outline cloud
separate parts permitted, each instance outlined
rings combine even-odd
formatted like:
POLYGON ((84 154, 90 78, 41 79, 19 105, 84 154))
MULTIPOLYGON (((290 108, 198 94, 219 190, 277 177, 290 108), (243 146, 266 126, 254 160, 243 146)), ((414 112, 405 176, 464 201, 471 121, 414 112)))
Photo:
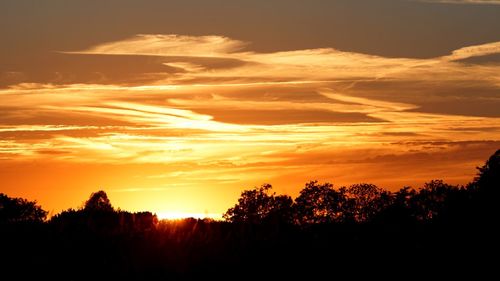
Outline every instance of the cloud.
POLYGON ((171 34, 167 35, 155 34, 140 34, 130 38, 120 41, 101 44, 84 51, 74 52, 66 52, 64 53, 119 55, 137 55, 160 56, 185 56, 208 57, 215 57, 232 53, 240 50, 247 45, 247 43, 221 36, 190 36, 171 34))
MULTIPOLYGON (((453 51, 451 55, 443 57, 443 59, 452 61, 463 60, 468 58, 475 57, 483 56, 500 53, 500 42, 494 42, 492 43, 484 44, 480 45, 461 48, 453 51)), ((500 0, 498 3, 500 4, 500 0)))
POLYGON ((135 187, 131 188, 125 188, 113 189, 109 191, 118 193, 123 192, 156 192, 163 191, 169 188, 173 188, 171 187, 166 187, 150 188, 145 188, 135 187))
POLYGON ((221 36, 144 35, 139 35, 120 41, 102 44, 85 50, 64 53, 73 54, 155 56, 173 59, 175 57, 173 61, 164 63, 164 65, 180 69, 188 73, 175 76, 170 75, 164 80, 157 81, 162 84, 168 81, 172 83, 211 84, 210 80, 219 79, 225 79, 218 84, 233 84, 239 86, 252 83, 256 79, 260 80, 254 83, 305 83, 357 77, 365 77, 374 78, 383 76, 386 71, 395 72, 424 64, 432 64, 432 62, 412 59, 393 59, 348 52, 344 52, 329 48, 267 53, 258 53, 247 51, 241 52, 246 43, 221 36), (202 65, 193 61, 203 57, 210 57, 220 59, 232 59, 243 63, 238 66, 229 68, 215 69, 209 61, 202 65), (306 80, 304 76, 304 72, 308 74, 306 80))
POLYGON ((424 81, 455 81, 476 79, 499 85, 500 79, 497 74, 499 70, 499 65, 472 65, 458 64, 461 60, 500 53, 500 42, 495 42, 461 48, 446 56, 426 59, 390 58, 336 50, 331 48, 312 49, 267 53, 260 53, 241 50, 246 43, 221 36, 205 36, 155 35, 139 35, 132 38, 96 46, 86 50, 71 52, 75 54, 157 56, 169 61, 162 65, 180 70, 175 73, 165 73, 156 77, 156 81, 151 85, 169 85, 195 87, 240 87, 284 85, 295 85, 328 84, 350 81, 354 84, 364 81, 397 80, 412 80, 416 77, 424 81), (217 61, 229 61, 239 62, 228 67, 220 67, 217 61), (212 61, 195 61, 203 57, 213 57, 212 61))
POLYGON ((112 190, 120 196, 154 193, 175 196, 176 192, 196 193, 212 191, 233 200, 239 193, 238 187, 249 187, 266 182, 276 183, 279 191, 293 193, 307 180, 316 179, 348 184, 357 181, 370 181, 393 188, 410 183, 418 184, 442 173, 458 184, 471 177, 475 168, 500 141, 500 113, 496 109, 500 102, 500 66, 496 64, 469 64, 463 60, 498 54, 498 42, 460 48, 446 56, 424 59, 390 58, 324 48, 262 53, 243 48, 248 45, 240 41, 221 36, 140 35, 130 38, 64 54, 84 61, 86 57, 110 57, 140 64, 147 62, 156 65, 137 69, 152 79, 126 84, 120 78, 82 83, 22 83, 0 91, 0 163, 59 163, 80 169, 98 164, 94 171, 106 170, 105 176, 98 174, 97 178, 113 178, 112 190), (128 165, 136 165, 125 173, 117 171, 128 165), (141 57, 131 61, 128 57, 141 57))

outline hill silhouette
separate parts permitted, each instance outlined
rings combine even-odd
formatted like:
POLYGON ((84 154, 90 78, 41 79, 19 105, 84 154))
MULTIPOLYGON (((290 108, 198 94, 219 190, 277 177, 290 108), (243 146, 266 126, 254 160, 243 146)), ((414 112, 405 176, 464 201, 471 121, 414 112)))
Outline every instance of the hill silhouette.
POLYGON ((458 276, 480 278, 494 272, 499 245, 500 150, 497 150, 478 171, 477 176, 466 186, 451 185, 439 180, 432 180, 419 189, 404 187, 394 193, 367 183, 336 188, 332 183, 307 182, 297 198, 274 193, 270 184, 244 191, 235 205, 224 214, 224 221, 189 219, 177 221, 160 221, 150 212, 133 213, 114 209, 104 190, 93 193, 81 209, 69 209, 47 219, 47 212, 35 202, 0 194, 0 239, 2 243, 0 263, 0 276, 2 280, 46 279, 53 280, 154 280, 286 278, 333 279, 343 276, 354 278, 363 276, 406 279, 412 277, 433 278, 458 276))

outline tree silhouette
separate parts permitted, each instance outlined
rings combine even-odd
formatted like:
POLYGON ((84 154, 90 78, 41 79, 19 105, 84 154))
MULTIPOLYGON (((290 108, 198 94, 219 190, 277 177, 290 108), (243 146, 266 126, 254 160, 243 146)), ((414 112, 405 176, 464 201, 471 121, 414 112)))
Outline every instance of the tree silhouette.
POLYGON ((430 221, 435 219, 447 212, 449 200, 453 194, 459 192, 459 187, 447 184, 441 180, 433 180, 425 184, 410 200, 410 207, 416 219, 422 221, 430 221))
POLYGON ((364 183, 351 185, 346 191, 346 193, 350 201, 349 207, 349 211, 352 217, 358 222, 365 222, 371 219, 380 212, 386 208, 391 204, 392 198, 390 193, 372 184, 364 183))
POLYGON ((43 222, 47 215, 47 211, 43 210, 39 204, 38 206, 36 201, 29 201, 25 199, 21 198, 12 198, 0 192, 0 222, 43 222))
POLYGON ((223 215, 227 221, 187 219, 179 221, 158 221, 155 215, 149 212, 132 213, 113 209, 105 192, 99 191, 92 194, 82 208, 63 211, 44 223, 46 212, 33 202, 0 194, 0 241, 4 241, 0 258, 0 277, 16 276, 22 280, 24 272, 33 273, 30 279, 67 278, 76 280, 101 279, 143 280, 182 280, 201 279, 216 276, 221 279, 243 276, 253 278, 273 276, 283 278, 303 276, 313 280, 318 275, 336 273, 357 274, 356 270, 365 269, 372 275, 375 269, 385 276, 395 271, 416 269, 428 276, 436 276, 435 271, 462 274, 463 269, 471 270, 474 276, 488 268, 495 269, 492 257, 498 247, 498 185, 500 152, 497 151, 479 170, 477 177, 465 188, 436 180, 428 182, 420 189, 405 187, 396 192, 385 191, 372 184, 362 183, 336 189, 329 183, 308 182, 294 202, 288 195, 276 195, 269 184, 242 192, 237 204, 223 215), (450 262, 453 267, 446 267, 442 261, 450 262), (390 270, 384 270, 389 262, 392 266, 390 270), (278 261, 276 266, 266 266, 278 261), (19 221, 28 223, 7 223, 19 221))
POLYGON ((260 223, 266 221, 273 221, 286 222, 290 221, 291 211, 293 201, 290 196, 284 195, 275 196, 275 193, 270 193, 272 186, 269 184, 263 184, 261 187, 243 191, 236 205, 228 210, 223 216, 228 221, 233 222, 260 223))
POLYGON ((475 202, 476 208, 480 213, 479 215, 486 221, 497 220, 500 213, 500 209, 498 206, 498 201, 500 197, 500 150, 497 150, 486 162, 482 167, 478 167, 478 173, 473 182, 469 186, 469 188, 476 192, 475 202))
POLYGON ((316 181, 311 181, 305 185, 305 188, 300 191, 300 195, 295 199, 296 222, 299 224, 314 224, 323 223, 342 222, 347 220, 345 210, 346 205, 348 202, 344 192, 344 190, 337 191, 333 189, 333 185, 329 183, 320 184, 316 181))
POLYGON ((412 198, 416 195, 417 191, 410 187, 404 187, 396 192, 392 193, 384 192, 387 194, 382 197, 388 196, 391 197, 387 200, 391 203, 385 206, 373 219, 378 222, 403 225, 416 223, 416 219, 413 211, 410 206, 412 198))
POLYGON ((84 205, 84 209, 85 211, 98 212, 113 212, 114 210, 107 195, 104 191, 101 190, 91 194, 90 198, 86 201, 84 205))
POLYGON ((478 167, 478 174, 474 180, 474 182, 485 196, 490 196, 497 197, 500 193, 500 150, 497 150, 486 162, 482 167, 478 167))
POLYGON ((287 195, 277 195, 273 194, 271 198, 268 215, 266 216, 265 221, 271 223, 284 223, 288 224, 293 222, 292 216, 293 210, 293 201, 291 197, 287 195))

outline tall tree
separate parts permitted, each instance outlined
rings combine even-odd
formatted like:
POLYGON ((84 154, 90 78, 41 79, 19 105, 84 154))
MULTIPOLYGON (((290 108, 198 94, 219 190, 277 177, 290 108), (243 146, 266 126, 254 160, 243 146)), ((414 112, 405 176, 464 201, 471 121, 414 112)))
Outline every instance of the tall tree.
POLYGON ((480 216, 487 221, 498 221, 498 217, 500 216, 500 210, 498 202, 500 199, 500 150, 497 150, 486 162, 483 166, 478 168, 478 174, 469 187, 477 192, 475 200, 476 210, 481 212, 480 216))
POLYGON ((486 162, 483 166, 478 168, 478 174, 474 181, 477 186, 485 196, 492 196, 497 198, 500 193, 500 150, 497 150, 486 162))
POLYGON ((84 209, 86 211, 113 212, 114 210, 111 204, 105 191, 101 190, 91 194, 90 198, 85 202, 84 209))

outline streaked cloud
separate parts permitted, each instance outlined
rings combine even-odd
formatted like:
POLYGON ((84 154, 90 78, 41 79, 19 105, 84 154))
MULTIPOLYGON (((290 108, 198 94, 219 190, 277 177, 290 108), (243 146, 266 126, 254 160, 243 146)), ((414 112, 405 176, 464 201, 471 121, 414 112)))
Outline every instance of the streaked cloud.
MULTIPOLYGON (((371 181, 394 189, 407 182, 417 184, 442 174, 458 184, 473 175, 475 165, 499 145, 500 136, 500 64, 466 63, 465 59, 500 54, 500 42, 463 47, 444 56, 424 59, 382 57, 327 48, 258 53, 244 42, 222 36, 138 35, 128 39, 100 44, 85 50, 69 50, 63 55, 83 59, 87 56, 124 58, 131 57, 154 58, 148 82, 122 83, 121 78, 83 83, 21 83, 0 90, 0 164, 30 165, 34 162, 85 170, 90 169, 101 178, 113 178, 108 184, 119 198, 141 194, 167 194, 173 198, 183 198, 195 192, 191 213, 208 196, 219 195, 219 211, 240 192, 233 187, 243 188, 269 181, 281 186, 281 190, 294 194, 306 180, 318 179, 347 184, 356 181, 371 181)), ((184 208, 172 200, 167 209, 184 208)))
MULTIPOLYGON (((453 51, 451 55, 443 58, 452 61, 461 60, 473 57, 482 56, 500 53, 500 42, 493 42, 495 43, 484 44, 482 45, 466 47, 453 51)), ((500 1, 496 2, 500 4, 500 1)))
POLYGON ((186 56, 209 57, 214 57, 230 53, 241 50, 246 44, 246 43, 223 36, 188 36, 172 34, 166 35, 157 34, 153 35, 149 34, 141 34, 121 41, 101 44, 82 52, 76 52, 74 53, 91 54, 122 55, 139 55, 162 56, 186 56))

